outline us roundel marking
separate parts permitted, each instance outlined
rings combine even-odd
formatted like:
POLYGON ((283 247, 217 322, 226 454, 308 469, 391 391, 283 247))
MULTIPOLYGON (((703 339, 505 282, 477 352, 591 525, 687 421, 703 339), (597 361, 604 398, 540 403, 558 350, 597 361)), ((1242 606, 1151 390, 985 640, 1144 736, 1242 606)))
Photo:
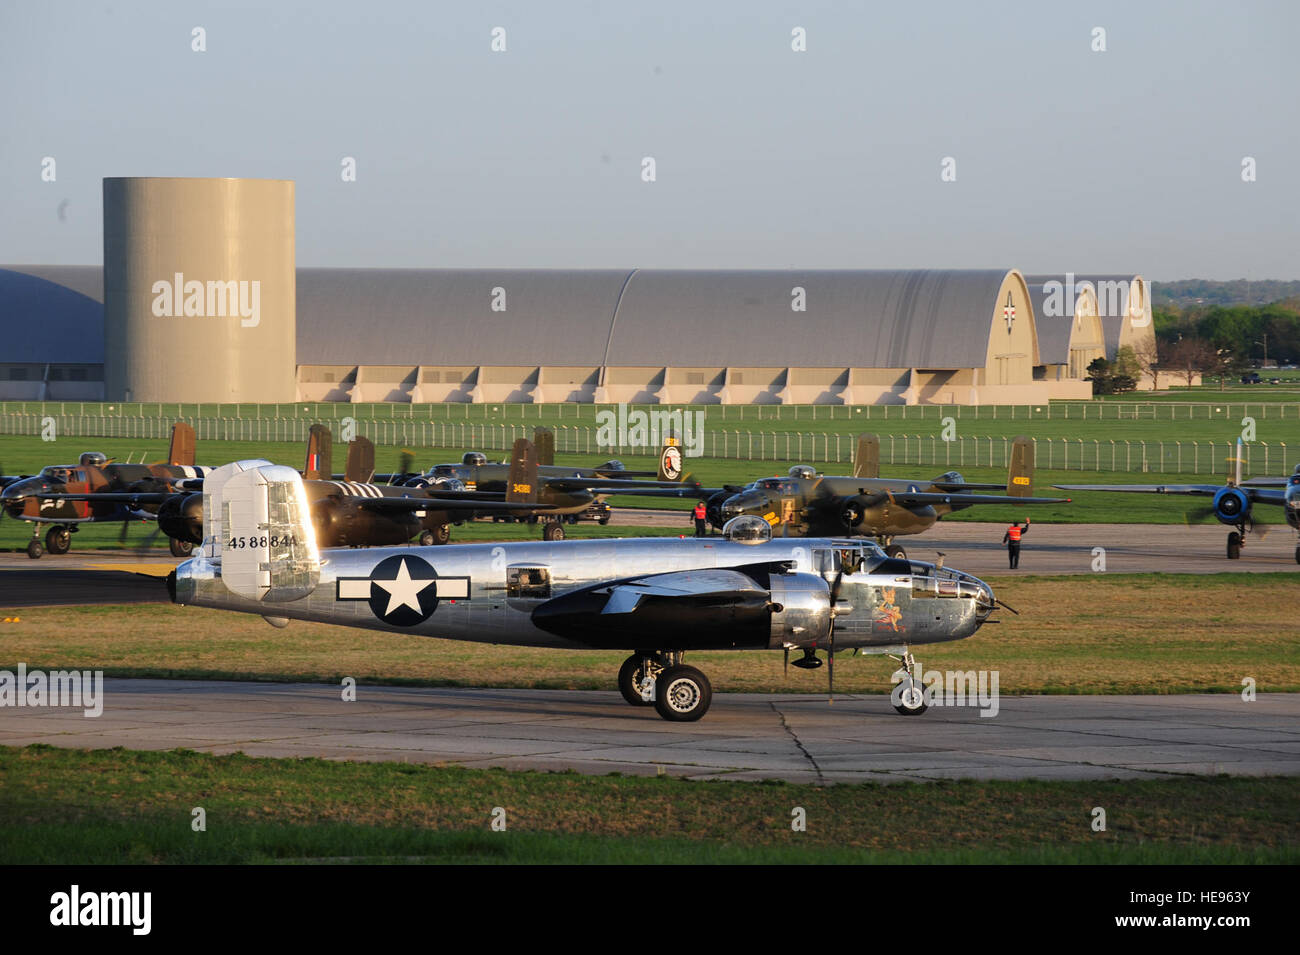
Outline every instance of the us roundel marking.
POLYGON ((399 555, 386 558, 374 567, 368 577, 340 577, 336 583, 336 599, 341 600, 366 600, 376 618, 392 626, 412 627, 424 622, 434 613, 441 599, 469 599, 469 577, 439 577, 435 569, 424 559, 413 555, 399 555))

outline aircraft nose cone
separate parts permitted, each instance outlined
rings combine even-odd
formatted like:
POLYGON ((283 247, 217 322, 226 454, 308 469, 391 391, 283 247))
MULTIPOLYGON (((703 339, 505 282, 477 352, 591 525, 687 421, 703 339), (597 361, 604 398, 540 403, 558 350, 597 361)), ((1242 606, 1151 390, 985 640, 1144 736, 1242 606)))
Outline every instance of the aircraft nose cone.
POLYGON ((721 509, 724 521, 753 512, 754 508, 761 502, 751 495, 737 495, 724 502, 721 509))

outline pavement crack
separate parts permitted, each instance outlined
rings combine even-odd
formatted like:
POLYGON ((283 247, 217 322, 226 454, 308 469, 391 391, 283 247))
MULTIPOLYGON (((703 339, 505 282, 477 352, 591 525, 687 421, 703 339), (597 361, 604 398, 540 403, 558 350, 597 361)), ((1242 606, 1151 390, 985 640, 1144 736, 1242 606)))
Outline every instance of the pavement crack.
POLYGON ((782 727, 789 735, 798 749, 812 766, 816 774, 818 785, 826 781, 821 769, 816 760, 799 738, 787 720, 783 712, 773 703, 768 704, 778 716, 782 727))

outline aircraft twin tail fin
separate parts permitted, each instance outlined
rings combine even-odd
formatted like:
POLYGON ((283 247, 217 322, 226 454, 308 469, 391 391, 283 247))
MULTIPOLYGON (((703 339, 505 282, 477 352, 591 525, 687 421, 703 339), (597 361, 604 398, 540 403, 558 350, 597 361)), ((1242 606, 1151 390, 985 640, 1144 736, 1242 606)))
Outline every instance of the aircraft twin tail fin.
POLYGON ((239 597, 262 602, 287 602, 310 595, 319 581, 320 560, 305 487, 298 471, 262 460, 246 460, 222 466, 206 477, 203 494, 207 520, 206 533, 200 556, 219 566, 221 579, 228 590, 239 597))
POLYGON ((1034 445, 1031 439, 1025 436, 1018 436, 1013 439, 1009 464, 1007 491, 1007 496, 1020 497, 1029 497, 1033 495, 1034 453, 1034 445))
POLYGON ((175 466, 186 466, 193 467, 196 462, 196 436, 192 426, 184 422, 176 422, 172 429, 168 454, 168 464, 175 466))
POLYGON ((878 435, 865 433, 859 436, 855 451, 853 476, 858 478, 875 479, 879 477, 879 460, 880 450, 878 435))
POLYGON ((345 478, 348 482, 367 483, 371 481, 375 472, 375 450, 373 442, 364 436, 358 436, 349 444, 348 451, 345 478))
POLYGON ((538 454, 536 446, 526 438, 520 438, 514 443, 506 493, 506 502, 536 503, 538 491, 538 454))
POLYGON ((672 435, 664 437, 664 443, 660 453, 657 478, 660 481, 669 481, 676 482, 685 480, 683 453, 680 439, 672 435))
POLYGON ((541 466, 549 466, 554 465, 555 442, 554 432, 549 428, 539 426, 535 429, 533 442, 536 449, 537 463, 541 466))
POLYGON ((331 480, 333 476, 332 467, 332 434, 328 426, 319 423, 311 425, 308 438, 306 460, 303 475, 306 480, 331 480))

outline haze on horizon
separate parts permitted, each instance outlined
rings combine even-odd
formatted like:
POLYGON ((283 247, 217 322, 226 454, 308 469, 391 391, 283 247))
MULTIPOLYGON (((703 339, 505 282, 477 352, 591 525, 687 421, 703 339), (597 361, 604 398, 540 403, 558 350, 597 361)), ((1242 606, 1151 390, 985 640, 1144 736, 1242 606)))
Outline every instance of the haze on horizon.
POLYGON ((101 178, 108 176, 223 176, 295 179, 298 265, 305 267, 722 268, 1019 268, 1028 273, 1139 271, 1152 279, 1300 279, 1300 137, 1291 64, 1300 8, 1283 2, 1045 5, 1017 2, 840 9, 835 3, 661 2, 613 7, 594 3, 285 3, 18 2, 0 6, 0 79, 6 92, 0 155, 0 264, 99 264, 102 260, 101 178), (945 156, 955 160, 956 181, 940 180, 945 156), (346 156, 355 159, 355 182, 340 175, 346 156), (644 157, 655 159, 655 181, 643 181, 644 157), (505 51, 493 51, 493 28, 504 29, 505 51), (795 28, 806 31, 806 51, 793 50, 795 28), (1255 181, 1242 181, 1245 158, 1254 160, 1255 181), (55 161, 55 181, 42 178, 47 156, 55 161), (202 28, 206 50, 193 50, 195 28, 202 28), (1105 30, 1105 52, 1095 51, 1097 27, 1105 30))

